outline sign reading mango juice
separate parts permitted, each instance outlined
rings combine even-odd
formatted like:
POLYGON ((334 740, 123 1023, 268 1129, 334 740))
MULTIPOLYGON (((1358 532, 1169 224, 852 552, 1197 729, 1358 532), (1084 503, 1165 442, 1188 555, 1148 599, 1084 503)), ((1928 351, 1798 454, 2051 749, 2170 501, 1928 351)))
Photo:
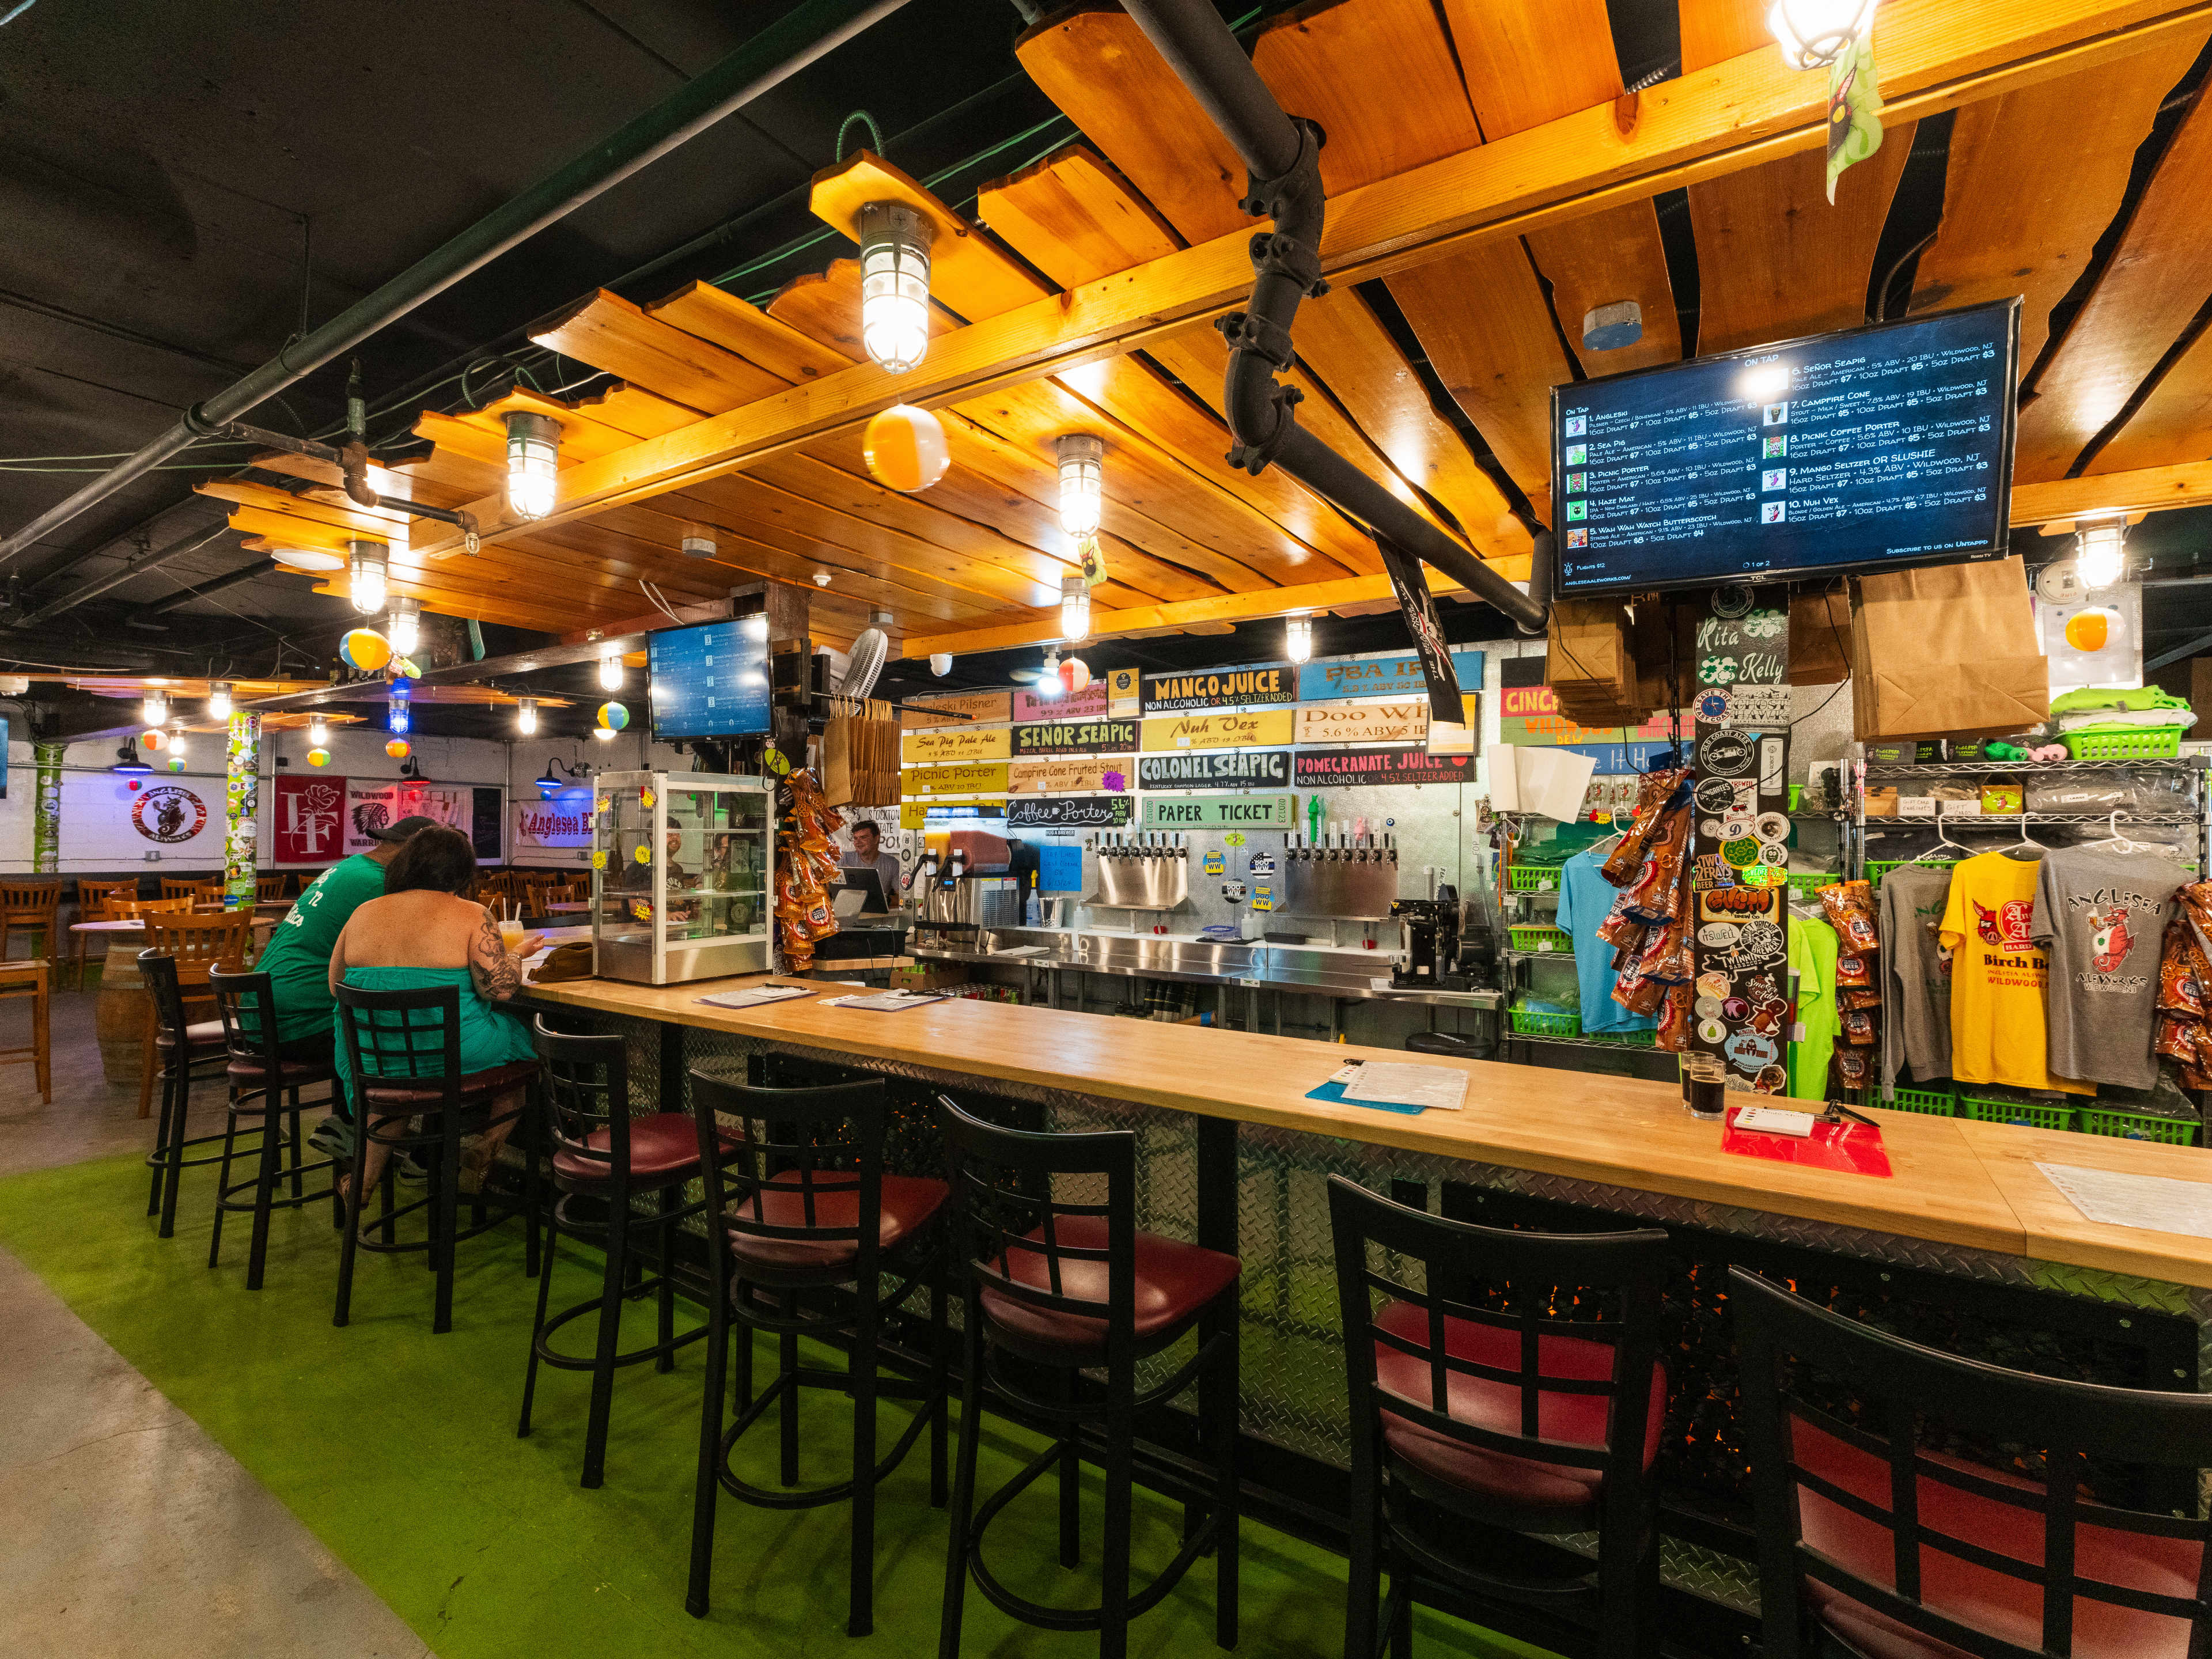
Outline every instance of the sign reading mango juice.
POLYGON ((949 726, 902 733, 902 758, 907 764, 1008 759, 1011 753, 1010 729, 1006 726, 979 727, 949 726))
POLYGON ((1143 681, 1142 707, 1147 714, 1183 710, 1212 709, 1296 702, 1297 695, 1296 676, 1289 665, 1146 674, 1143 681))
POLYGON ((1273 746, 1290 744, 1292 736, 1293 710, 1286 708, 1258 712, 1148 717, 1143 720, 1141 749, 1149 753, 1197 749, 1273 746))

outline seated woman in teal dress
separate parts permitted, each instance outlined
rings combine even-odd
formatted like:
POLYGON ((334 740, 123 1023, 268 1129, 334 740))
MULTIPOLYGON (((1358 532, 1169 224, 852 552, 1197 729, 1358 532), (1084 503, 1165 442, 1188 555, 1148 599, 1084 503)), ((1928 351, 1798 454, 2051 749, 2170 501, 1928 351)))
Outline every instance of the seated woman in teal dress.
MULTIPOLYGON (((463 896, 476 881, 477 866, 469 840, 443 825, 421 830, 409 840, 386 871, 384 895, 362 903, 353 912, 332 948, 328 978, 333 994, 340 983, 366 990, 410 990, 452 986, 458 990, 460 1069, 470 1074, 534 1058, 532 1040, 524 1019, 499 1007, 520 988, 520 960, 536 949, 537 935, 523 934, 513 956, 505 949, 498 924, 485 907, 463 896)), ((463 1186, 471 1188, 480 1181, 514 1124, 512 1119, 492 1127, 463 1153, 463 1186)), ((375 1189, 389 1152, 374 1134, 368 1148, 364 1191, 375 1189)), ((341 1024, 337 1033, 337 1068, 351 1093, 350 1058, 341 1024)), ((416 1055, 414 1075, 441 1075, 443 1055, 416 1055)), ((498 1118, 520 1106, 519 1092, 496 1099, 489 1115, 498 1118)), ((392 1116, 375 1116, 372 1128, 398 1121, 392 1116)), ((363 1055, 370 1070, 381 1072, 372 1055, 363 1055)))

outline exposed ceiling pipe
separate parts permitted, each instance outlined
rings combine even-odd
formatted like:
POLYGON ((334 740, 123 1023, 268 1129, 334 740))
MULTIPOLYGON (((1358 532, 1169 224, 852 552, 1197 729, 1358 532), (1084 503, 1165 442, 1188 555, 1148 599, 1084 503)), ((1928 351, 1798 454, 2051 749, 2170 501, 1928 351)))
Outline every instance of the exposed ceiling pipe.
POLYGON ((191 409, 167 431, 0 544, 2 564, 196 441, 216 434, 263 402, 468 275, 806 67, 905 3, 905 0, 807 0, 707 71, 441 246, 231 386, 191 409))
POLYGON ((1232 350, 1223 407, 1237 445, 1230 458, 1255 475, 1273 462, 1370 529, 1388 552, 1392 546, 1443 572, 1530 635, 1543 631, 1548 616, 1553 538, 1537 536, 1529 590, 1525 593, 1296 422, 1299 392, 1274 380, 1292 365, 1291 327, 1300 300, 1328 292, 1318 255, 1326 202, 1317 162, 1324 136, 1315 124, 1286 115, 1210 0, 1124 0, 1124 8, 1245 161, 1249 173, 1246 211, 1272 215, 1275 231, 1253 237, 1254 288, 1246 310, 1224 316, 1218 324, 1232 350))
POLYGON ((250 581, 276 570, 279 562, 274 558, 265 558, 211 579, 196 587, 180 590, 142 608, 139 614, 145 616, 164 615, 197 599, 250 581))
POLYGON ((25 629, 36 627, 152 569, 207 544, 229 527, 226 520, 210 530, 192 532, 163 548, 136 555, 117 568, 43 605, 19 620, 8 624, 10 629, 25 629))

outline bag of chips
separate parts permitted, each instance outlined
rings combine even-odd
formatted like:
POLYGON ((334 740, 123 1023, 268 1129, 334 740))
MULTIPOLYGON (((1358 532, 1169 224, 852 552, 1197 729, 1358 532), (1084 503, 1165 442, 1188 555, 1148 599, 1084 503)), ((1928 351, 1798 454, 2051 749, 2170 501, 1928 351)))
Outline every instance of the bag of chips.
POLYGON ((1865 955, 1879 951, 1879 924, 1870 883, 1853 880, 1819 890, 1819 896, 1830 923, 1835 928, 1842 951, 1865 955))

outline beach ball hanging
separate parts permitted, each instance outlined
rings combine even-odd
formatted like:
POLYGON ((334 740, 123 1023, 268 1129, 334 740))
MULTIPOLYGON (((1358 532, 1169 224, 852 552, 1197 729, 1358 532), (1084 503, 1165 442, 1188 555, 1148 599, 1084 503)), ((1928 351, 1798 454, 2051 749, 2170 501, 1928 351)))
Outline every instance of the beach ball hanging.
POLYGON ((167 761, 167 769, 173 772, 181 772, 188 763, 183 756, 172 754, 167 761))
POLYGON ((388 757, 396 760, 406 758, 411 752, 411 745, 407 739, 394 737, 385 744, 385 750, 388 757))
POLYGON ((149 750, 159 752, 165 747, 167 740, 166 733, 159 729, 149 729, 142 733, 140 741, 149 750))
POLYGON ((611 701, 599 706, 596 713, 597 723, 600 727, 617 732, 625 729, 629 723, 630 714, 625 705, 618 702, 611 701))
POLYGON ((2103 651, 2123 629, 2123 620, 2118 612, 2108 607, 2094 606, 2081 610, 2066 620, 2063 632, 2066 644, 2074 650, 2088 655, 2103 651))
POLYGON ((340 642, 340 656, 349 666, 363 672, 373 672, 383 668, 392 659, 392 648, 385 636, 371 629, 356 629, 345 633, 340 642))
POLYGON ((939 481, 950 465, 949 448, 941 422, 933 412, 902 404, 878 413, 869 420, 864 432, 864 456, 872 477, 890 488, 908 494, 925 490, 939 481))
POLYGON ((1060 665, 1058 675, 1068 696, 1079 696, 1089 688, 1092 681, 1091 672, 1083 659, 1072 658, 1060 665))
POLYGON ((309 750, 307 758, 310 767, 319 768, 326 766, 331 759, 330 752, 325 749, 318 747, 309 750))

